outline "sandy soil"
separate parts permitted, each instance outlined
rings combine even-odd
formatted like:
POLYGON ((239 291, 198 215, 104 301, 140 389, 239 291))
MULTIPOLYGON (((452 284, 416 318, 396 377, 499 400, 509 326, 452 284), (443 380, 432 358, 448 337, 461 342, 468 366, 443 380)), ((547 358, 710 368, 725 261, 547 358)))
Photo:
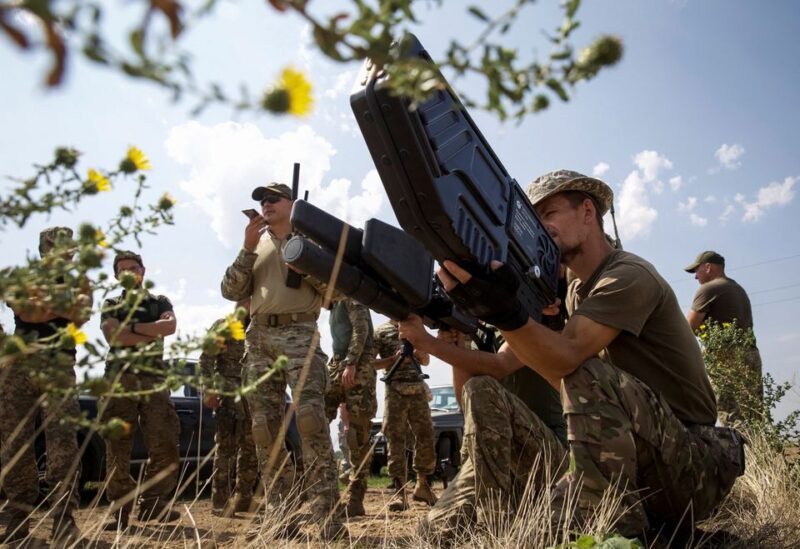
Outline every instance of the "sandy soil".
MULTIPOLYGON (((223 518, 212 515, 210 498, 195 500, 178 501, 178 509, 183 515, 180 521, 167 525, 131 521, 131 528, 124 534, 101 531, 101 525, 108 521, 108 506, 103 503, 83 506, 77 516, 78 522, 91 547, 102 548, 119 546, 130 547, 200 547, 204 549, 216 547, 308 547, 320 545, 317 535, 318 526, 309 520, 302 529, 303 536, 293 540, 275 539, 271 536, 250 541, 244 535, 253 525, 255 514, 240 514, 238 518, 223 518)), ((367 516, 354 518, 348 521, 349 538, 335 545, 343 547, 350 546, 369 547, 393 545, 407 545, 418 523, 428 509, 425 504, 409 501, 411 508, 404 512, 389 512, 387 506, 391 493, 387 490, 370 488, 365 501, 367 516)), ((52 522, 45 510, 33 512, 32 536, 24 547, 47 547, 52 522)), ((0 524, 4 530, 7 520, 7 514, 4 510, 0 515, 0 524)), ((0 510, 6 502, 0 501, 0 510)), ((300 515, 308 519, 309 515, 300 515)))

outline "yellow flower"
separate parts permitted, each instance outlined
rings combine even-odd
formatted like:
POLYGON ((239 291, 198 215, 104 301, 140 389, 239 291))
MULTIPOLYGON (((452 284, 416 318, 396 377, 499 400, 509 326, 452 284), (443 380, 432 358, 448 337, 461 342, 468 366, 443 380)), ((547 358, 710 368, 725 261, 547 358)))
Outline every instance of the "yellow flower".
POLYGON ((96 229, 95 234, 95 239, 98 245, 103 248, 108 248, 109 244, 106 240, 105 235, 100 229, 96 229))
POLYGON ((241 341, 245 339, 245 332, 243 324, 240 320, 235 319, 232 315, 227 318, 227 327, 230 332, 231 338, 238 341, 241 341))
POLYGON ((282 72, 276 84, 264 97, 262 105, 265 109, 276 114, 289 113, 296 116, 304 116, 310 113, 313 105, 312 86, 303 73, 288 66, 282 72))
POLYGON ((94 169, 89 169, 87 177, 88 181, 92 184, 97 191, 103 192, 111 190, 112 187, 110 181, 103 175, 98 171, 94 169))
POLYGON ((66 328, 67 335, 69 335, 73 340, 75 345, 82 345, 86 343, 88 339, 87 335, 82 331, 73 323, 69 323, 66 328))
POLYGON ((141 150, 135 147, 131 146, 128 150, 127 154, 120 164, 120 170, 126 173, 134 173, 141 170, 151 170, 151 165, 149 160, 141 150))

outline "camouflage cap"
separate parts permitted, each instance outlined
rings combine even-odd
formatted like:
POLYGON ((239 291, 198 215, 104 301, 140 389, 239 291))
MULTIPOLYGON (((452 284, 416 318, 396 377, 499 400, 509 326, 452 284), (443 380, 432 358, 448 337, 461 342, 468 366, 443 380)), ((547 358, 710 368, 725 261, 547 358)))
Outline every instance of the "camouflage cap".
POLYGON ((724 267, 725 261, 724 257, 714 251, 704 251, 698 255, 694 262, 685 268, 684 270, 689 273, 694 273, 703 263, 708 263, 720 265, 724 267))
POLYGON ((542 175, 528 185, 527 194, 531 202, 534 206, 545 199, 562 192, 571 191, 585 192, 594 198, 600 210, 600 216, 605 215, 612 206, 613 198, 613 191, 607 184, 598 179, 570 170, 557 170, 542 175))
POLYGON ((138 254, 132 251, 121 251, 116 254, 113 264, 114 274, 118 274, 118 265, 121 261, 126 260, 133 260, 137 262, 143 269, 144 267, 142 257, 138 254))
POLYGON ((271 194, 280 196, 287 199, 292 200, 292 191, 290 187, 285 184, 276 182, 272 182, 265 186, 260 186, 253 190, 252 195, 253 200, 260 202, 264 200, 265 197, 271 194))
POLYGON ((73 238, 73 232, 71 228, 57 226, 46 228, 40 232, 39 243, 39 253, 43 256, 50 252, 55 246, 60 238, 65 240, 73 238))

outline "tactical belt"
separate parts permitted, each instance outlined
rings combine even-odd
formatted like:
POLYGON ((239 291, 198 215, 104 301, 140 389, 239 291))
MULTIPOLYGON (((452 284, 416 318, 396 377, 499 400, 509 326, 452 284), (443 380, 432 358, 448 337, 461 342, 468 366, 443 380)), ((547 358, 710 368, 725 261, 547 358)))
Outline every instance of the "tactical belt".
POLYGON ((285 314, 257 314, 253 319, 253 321, 259 324, 264 324, 270 327, 278 327, 303 322, 316 322, 318 315, 311 313, 289 313, 285 314))

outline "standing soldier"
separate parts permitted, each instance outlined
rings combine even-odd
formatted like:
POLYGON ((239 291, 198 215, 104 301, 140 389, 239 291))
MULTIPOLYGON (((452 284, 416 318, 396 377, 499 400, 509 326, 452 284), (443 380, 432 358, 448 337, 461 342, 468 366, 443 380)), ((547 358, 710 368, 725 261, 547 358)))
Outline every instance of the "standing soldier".
POLYGON ((69 420, 81 416, 75 390, 75 340, 63 347, 39 341, 56 336, 61 329, 75 329, 85 323, 91 308, 91 292, 85 280, 65 280, 69 273, 57 274, 56 260, 63 256, 60 252, 68 246, 73 233, 68 227, 53 227, 40 232, 39 251, 42 259, 38 266, 54 274, 49 296, 31 296, 23 301, 8 303, 14 314, 15 336, 21 338, 30 349, 39 349, 19 355, 0 372, 0 431, 3 435, 1 483, 6 493, 10 514, 9 522, 0 542, 10 543, 23 540, 29 535, 29 515, 36 504, 39 483, 36 464, 34 421, 40 400, 44 413, 43 423, 47 452, 47 483, 51 490, 52 539, 54 543, 71 544, 81 536, 73 516, 78 504, 76 482, 80 475, 77 441, 74 426, 69 420))
MULTIPOLYGON (((693 263, 685 268, 686 272, 693 273, 700 286, 695 295, 690 309, 687 314, 687 319, 694 333, 700 333, 701 327, 708 322, 715 322, 723 325, 735 323, 737 328, 750 333, 753 329, 753 318, 750 300, 745 290, 736 282, 725 274, 725 258, 713 250, 700 253, 693 263)), ((727 382, 714 387, 717 395, 718 416, 722 424, 729 426, 742 422, 744 418, 760 411, 763 395, 762 362, 754 334, 744 351, 744 369, 737 378, 744 394, 737 394, 727 382)), ((736 371, 732 369, 728 375, 736 371)))
MULTIPOLYGON (((226 271, 220 287, 224 298, 237 301, 251 297, 250 313, 251 321, 246 334, 243 382, 256 388, 246 396, 252 417, 252 433, 261 461, 262 480, 270 487, 269 498, 273 504, 285 503, 293 482, 291 471, 283 466, 289 461, 282 436, 284 419, 286 385, 290 386, 296 408, 296 420, 301 439, 306 478, 314 480, 306 488, 311 504, 313 521, 319 524, 322 539, 331 540, 347 534, 337 512, 338 494, 336 469, 328 423, 325 415, 324 396, 327 384, 326 357, 318 345, 317 320, 323 299, 323 287, 311 277, 289 277, 290 271, 281 253, 291 233, 290 215, 293 203, 291 191, 285 184, 271 183, 253 190, 252 198, 261 204, 262 215, 253 217, 246 227, 243 247, 233 263, 226 271), (283 354, 289 361, 283 368, 272 371, 276 361, 283 354)), ((296 534, 298 524, 290 519, 282 535, 296 534)))
POLYGON ((366 491, 370 457, 370 433, 371 421, 377 409, 375 371, 372 365, 373 351, 373 328, 369 308, 351 299, 344 299, 335 303, 330 313, 330 324, 334 355, 329 365, 331 383, 325 397, 328 421, 334 421, 340 402, 345 405, 349 421, 346 433, 350 467, 346 512, 349 517, 363 516, 365 512, 363 502, 366 491))
MULTIPOLYGON (((435 467, 434 433, 428 398, 430 390, 411 363, 406 359, 395 371, 386 388, 383 424, 382 429, 388 443, 388 467, 395 493, 389 504, 389 511, 402 511, 408 509, 405 488, 407 477, 406 440, 409 427, 414 437, 414 448, 413 467, 416 474, 416 485, 412 496, 414 500, 424 502, 431 506, 435 504, 437 499, 431 488, 429 476, 433 474, 435 467)), ((375 369, 388 368, 400 355, 401 345, 397 322, 390 321, 378 327, 375 332, 375 346, 380 359, 374 362, 375 369)), ((427 364, 429 359, 428 354, 422 354, 420 363, 427 364)))
POLYGON ((140 494, 138 518, 143 521, 154 520, 173 522, 181 515, 170 508, 171 494, 177 483, 179 460, 178 440, 180 431, 180 423, 167 389, 161 387, 164 381, 163 338, 176 331, 176 318, 170 300, 164 296, 151 294, 142 287, 145 270, 141 256, 133 252, 121 252, 116 255, 113 266, 115 275, 125 288, 120 295, 105 301, 101 318, 101 328, 110 347, 106 364, 106 377, 124 394, 107 397, 99 406, 102 420, 109 427, 118 426, 106 431, 107 498, 118 508, 115 519, 106 525, 108 530, 127 529, 132 505, 130 499, 137 486, 130 474, 130 458, 134 440, 134 426, 139 423, 149 454, 144 480, 148 487, 140 494))
MULTIPOLYGON (((215 514, 230 516, 237 512, 249 512, 258 469, 258 461, 252 437, 250 412, 245 401, 235 393, 242 388, 242 359, 244 352, 244 341, 235 337, 226 337, 223 349, 217 354, 203 352, 200 358, 200 369, 207 387, 203 397, 205 405, 213 409, 216 421, 215 443, 217 447, 214 462, 214 475, 212 483, 212 504, 215 514)), ((226 323, 228 319, 222 318, 213 323, 212 330, 226 323)), ((237 302, 237 307, 249 308, 249 300, 237 302)), ((249 325, 249 316, 242 321, 245 326, 249 325)))

